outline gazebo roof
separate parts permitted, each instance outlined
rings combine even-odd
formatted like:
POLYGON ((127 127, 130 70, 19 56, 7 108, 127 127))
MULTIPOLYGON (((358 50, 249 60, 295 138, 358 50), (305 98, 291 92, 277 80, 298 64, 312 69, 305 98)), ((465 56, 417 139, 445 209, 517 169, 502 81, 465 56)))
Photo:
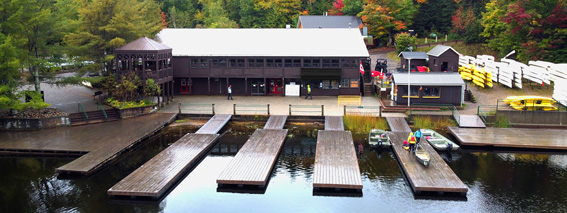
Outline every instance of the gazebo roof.
POLYGON ((171 50, 173 49, 161 43, 155 41, 146 37, 147 36, 144 36, 140 38, 125 45, 121 47, 116 49, 116 51, 152 51, 167 50, 171 50))

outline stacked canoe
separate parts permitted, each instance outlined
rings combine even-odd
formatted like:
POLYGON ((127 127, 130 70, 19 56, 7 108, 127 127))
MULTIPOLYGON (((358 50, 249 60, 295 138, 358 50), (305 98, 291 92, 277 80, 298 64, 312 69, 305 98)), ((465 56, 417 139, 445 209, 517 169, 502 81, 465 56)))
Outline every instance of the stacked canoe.
POLYGON ((505 103, 510 105, 512 107, 517 110, 527 110, 529 111, 536 110, 553 111, 559 109, 556 107, 552 105, 556 103, 555 99, 537 96, 510 96, 505 99, 504 100, 505 103))
POLYGON ((471 80, 474 84, 483 88, 486 87, 493 87, 492 76, 492 72, 486 71, 484 68, 476 66, 472 64, 466 64, 468 65, 460 66, 459 70, 461 77, 465 80, 471 80))

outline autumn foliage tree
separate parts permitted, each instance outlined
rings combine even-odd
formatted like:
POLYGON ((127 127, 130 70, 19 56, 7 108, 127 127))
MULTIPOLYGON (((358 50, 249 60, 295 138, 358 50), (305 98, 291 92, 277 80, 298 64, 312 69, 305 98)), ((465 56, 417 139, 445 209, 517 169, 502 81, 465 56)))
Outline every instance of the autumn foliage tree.
POLYGON ((475 22, 476 18, 473 11, 470 7, 465 11, 463 7, 461 6, 455 11, 455 15, 451 17, 453 25, 453 30, 451 31, 460 35, 460 36, 464 36, 465 35, 465 31, 471 24, 475 22))
POLYGON ((371 0, 368 4, 364 6, 364 10, 358 14, 368 29, 368 33, 378 38, 387 38, 390 45, 394 45, 394 33, 407 29, 407 26, 412 24, 413 18, 417 11, 418 6, 414 4, 412 0, 399 0, 395 1, 381 0, 371 0))

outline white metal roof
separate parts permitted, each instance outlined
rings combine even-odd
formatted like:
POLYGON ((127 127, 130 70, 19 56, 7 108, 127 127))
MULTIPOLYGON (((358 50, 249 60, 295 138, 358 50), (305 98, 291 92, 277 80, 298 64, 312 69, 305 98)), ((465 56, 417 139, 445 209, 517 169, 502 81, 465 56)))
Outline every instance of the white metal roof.
MULTIPOLYGON (((425 73, 411 72, 410 75, 411 85, 420 86, 464 86, 465 84, 459 73, 455 72, 447 73, 425 73)), ((397 85, 408 85, 408 76, 407 72, 405 73, 394 73, 393 75, 394 83, 397 85)))
POLYGON ((282 57, 370 57, 358 28, 346 29, 282 29, 276 29, 164 29, 156 35, 156 40, 172 48, 172 52, 173 56, 243 56, 282 57))
POLYGON ((430 55, 438 57, 442 54, 448 50, 450 50, 454 51, 458 56, 459 54, 456 50, 449 46, 442 45, 438 45, 433 48, 433 49, 428 52, 427 51, 427 55, 430 55))

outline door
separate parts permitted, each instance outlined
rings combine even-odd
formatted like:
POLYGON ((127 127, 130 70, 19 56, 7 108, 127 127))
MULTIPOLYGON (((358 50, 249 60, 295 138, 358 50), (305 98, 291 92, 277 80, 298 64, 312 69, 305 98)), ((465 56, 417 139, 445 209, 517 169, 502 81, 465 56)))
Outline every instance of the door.
POLYGON ((252 80, 250 86, 251 95, 264 95, 264 86, 265 88, 264 81, 262 80, 252 80))
POLYGON ((269 82, 269 93, 272 94, 282 94, 283 92, 283 84, 281 79, 270 79, 269 82))
POLYGON ((191 84, 189 79, 182 78, 180 82, 180 93, 184 94, 188 94, 191 93, 191 84))

